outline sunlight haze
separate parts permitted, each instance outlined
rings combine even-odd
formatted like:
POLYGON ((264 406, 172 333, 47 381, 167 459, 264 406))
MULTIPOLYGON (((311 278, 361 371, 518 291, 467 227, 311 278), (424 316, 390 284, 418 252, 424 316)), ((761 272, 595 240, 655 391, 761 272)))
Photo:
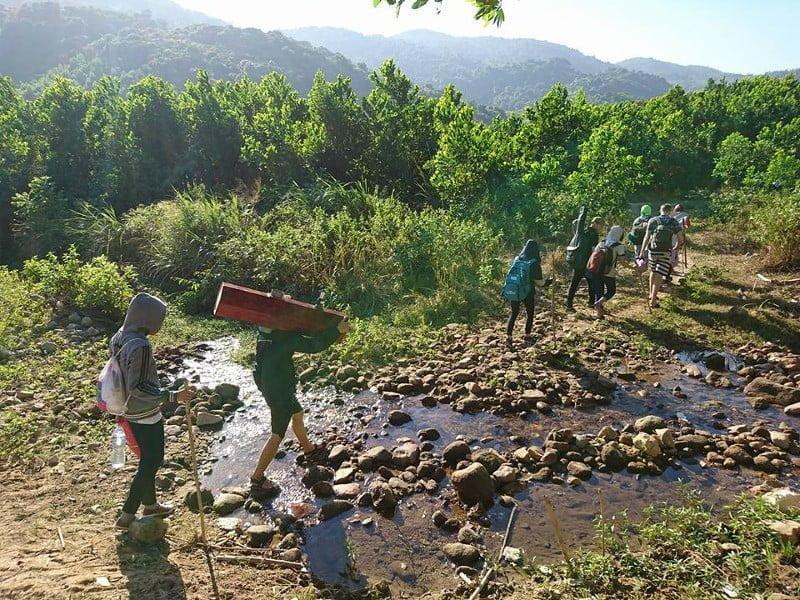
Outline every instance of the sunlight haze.
POLYGON ((373 8, 371 0, 294 0, 290 2, 238 0, 178 0, 179 4, 218 17, 240 27, 256 27, 267 30, 314 26, 340 27, 364 33, 389 35, 412 29, 429 29, 459 36, 478 36, 529 37, 567 45, 603 60, 614 61, 640 56, 684 64, 699 64, 733 72, 759 72, 796 67, 800 62, 800 38, 797 34, 797 25, 800 21, 800 2, 791 0, 756 2, 744 0, 670 0, 635 1, 631 0, 567 0, 561 1, 505 0, 506 23, 500 28, 486 27, 472 19, 472 7, 462 0, 447 0, 439 15, 432 5, 416 12, 407 7, 396 18, 394 9, 388 6, 373 8))

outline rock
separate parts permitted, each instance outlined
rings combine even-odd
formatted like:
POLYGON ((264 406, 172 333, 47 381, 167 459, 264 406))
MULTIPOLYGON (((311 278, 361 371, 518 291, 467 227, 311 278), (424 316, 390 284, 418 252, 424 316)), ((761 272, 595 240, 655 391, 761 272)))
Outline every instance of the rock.
POLYGON ((450 561, 459 566, 468 566, 473 564, 479 560, 480 556, 480 552, 476 547, 469 544, 465 544, 458 542, 453 542, 445 545, 443 549, 445 554, 450 561))
POLYGON ((206 412, 201 412, 197 414, 195 423, 198 427, 203 428, 212 428, 221 426, 223 419, 221 416, 206 412))
POLYGON ((435 398, 429 395, 425 394, 418 397, 420 402, 424 407, 429 408, 435 408, 439 402, 435 398))
POLYGON ((502 465, 492 473, 492 476, 497 485, 500 486, 517 481, 520 475, 519 470, 508 465, 502 465))
POLYGON ((559 459, 559 455, 557 451, 552 449, 549 449, 543 453, 540 460, 542 464, 550 466, 556 463, 559 459))
POLYGON ((379 480, 373 482, 369 488, 369 492, 372 499, 372 505, 378 513, 388 518, 394 516, 395 509, 397 505, 397 499, 390 485, 385 482, 379 480))
POLYGON ((500 560, 511 564, 520 565, 524 562, 524 552, 522 549, 510 546, 506 546, 503 550, 500 560))
POLYGON ((473 463, 463 469, 454 471, 451 476, 451 480, 457 492, 460 499, 463 503, 468 505, 481 504, 489 507, 493 503, 494 489, 494 485, 488 471, 481 463, 473 463))
POLYGON ((470 448, 464 441, 458 440, 447 445, 443 451, 443 457, 446 463, 453 466, 470 454, 470 448))
POLYGON ((262 524, 260 525, 253 525, 248 528, 245 533, 248 547, 264 547, 269 545, 276 533, 276 529, 271 525, 262 524))
POLYGON ((432 518, 434 525, 438 528, 442 528, 448 519, 446 515, 442 510, 438 510, 433 513, 432 518))
POLYGON ((600 457, 601 461, 610 469, 613 471, 618 471, 623 469, 627 465, 628 461, 625 455, 620 450, 616 442, 609 442, 602 447, 600 457))
MULTIPOLYGON (((198 504, 196 490, 194 485, 185 487, 184 504, 193 512, 198 512, 198 504)), ((210 490, 201 487, 201 498, 204 507, 211 507, 214 503, 214 496, 210 490)))
POLYGON ((336 376, 337 380, 342 381, 352 378, 357 378, 359 374, 358 370, 355 366, 351 365, 346 365, 339 368, 336 372, 336 376))
POLYGON ((311 464, 302 477, 302 482, 305 486, 310 488, 319 481, 329 481, 333 479, 334 475, 334 471, 330 468, 321 465, 311 464))
POLYGON ((653 459, 658 458, 662 453, 659 441, 656 437, 648 433, 641 432, 636 434, 633 441, 635 447, 644 453, 648 458, 653 459))
POLYGON ((711 352, 706 354, 702 357, 702 361, 709 370, 720 372, 725 372, 727 369, 727 364, 726 357, 723 355, 715 352, 711 352))
POLYGON ((298 380, 302 383, 306 383, 310 381, 315 377, 317 373, 317 369, 314 367, 309 367, 304 370, 298 375, 298 380))
POLYGON ((616 441, 619 437, 619 433, 613 428, 609 426, 605 426, 598 432, 597 437, 606 441, 616 441))
POLYGON ((472 545, 481 543, 481 535, 470 525, 466 525, 460 529, 457 536, 458 542, 472 545))
POLYGON ((4 346, 0 346, 0 363, 11 361, 15 357, 14 352, 4 346))
POLYGON ((694 378, 698 378, 702 377, 702 372, 698 366, 690 363, 686 365, 684 370, 688 376, 694 378))
POLYGON ((50 341, 46 341, 41 343, 39 347, 42 353, 48 355, 52 354, 57 351, 58 347, 54 342, 50 341))
POLYGON ((785 407, 784 411, 786 415, 796 417, 800 417, 800 402, 796 402, 785 407))
POLYGON ((580 479, 584 480, 588 480, 591 476, 592 470, 589 466, 584 463, 576 461, 570 461, 567 465, 567 472, 571 475, 580 479))
POLYGON ((76 312, 72 312, 68 317, 68 322, 71 323, 79 323, 81 319, 81 315, 76 312))
POLYGON ((88 316, 84 316, 80 321, 80 325, 84 327, 88 327, 92 326, 93 322, 92 318, 88 316))
MULTIPOLYGON (((280 493, 280 486, 271 479, 266 478, 260 487, 251 489, 250 496, 256 500, 261 500, 278 496, 280 493)), ((246 496, 248 492, 244 491, 238 495, 246 496)))
POLYGON ((770 438, 773 445, 785 451, 789 451, 795 444, 793 439, 788 433, 775 431, 770 431, 770 438))
POLYGON ((391 463, 392 459, 392 453, 386 448, 382 446, 376 446, 369 449, 359 457, 359 466, 362 466, 362 459, 366 459, 373 469, 380 465, 387 465, 391 463))
POLYGON ((783 487, 769 491, 762 496, 763 500, 769 504, 776 507, 783 512, 791 510, 800 510, 800 493, 788 487, 783 487))
POLYGON ((326 521, 354 508, 354 505, 348 501, 340 499, 336 499, 323 505, 320 510, 320 520, 326 521))
POLYGON ((349 483, 353 481, 355 476, 356 469, 351 467, 342 467, 335 472, 333 480, 333 484, 338 484, 349 483))
POLYGON ((238 401, 240 390, 239 386, 227 383, 220 383, 214 389, 214 393, 220 396, 225 402, 238 401))
POLYGON ((334 489, 332 483, 328 481, 324 481, 317 482, 311 486, 311 491, 315 496, 324 498, 326 497, 330 497, 334 495, 334 489))
POLYGON ((404 442, 392 452, 392 463, 399 468, 404 469, 408 467, 419 463, 420 450, 417 444, 413 442, 404 442))
POLYGON ((344 445, 339 444, 332 447, 328 455, 328 461, 334 468, 338 468, 344 461, 349 459, 351 455, 350 450, 344 445))
POLYGON ((800 388, 795 388, 774 382, 764 377, 756 377, 744 388, 744 392, 747 396, 761 399, 768 403, 786 407, 796 403, 800 403, 800 388))
POLYGON ((134 521, 129 527, 128 531, 129 535, 140 543, 149 544, 156 543, 164 539, 168 528, 167 524, 162 517, 145 516, 134 521))
POLYGON ((674 435, 671 429, 667 428, 662 428, 660 429, 656 429, 654 434, 658 440, 663 450, 664 449, 674 449, 675 447, 674 435))
POLYGON ((392 410, 388 415, 388 420, 391 425, 396 426, 400 426, 409 422, 412 420, 411 416, 404 412, 399 410, 392 410))
POLYGON ((473 461, 479 462, 486 468, 488 472, 492 473, 498 469, 506 460, 495 450, 490 448, 482 448, 472 453, 472 457, 473 461))
POLYGON ((360 494, 360 485, 357 483, 343 483, 333 485, 333 490, 336 498, 354 499, 360 494))
POLYGON ((752 457, 745 446, 738 444, 733 444, 723 451, 723 456, 733 459, 738 465, 752 465, 753 461, 752 457))
POLYGON ((767 521, 766 523, 771 530, 778 534, 778 536, 784 541, 796 545, 800 542, 800 522, 792 520, 785 520, 783 521, 767 521))
POLYGON ((663 418, 655 415, 647 415, 649 416, 642 417, 636 420, 634 424, 634 428, 636 432, 642 432, 653 433, 657 429, 665 428, 665 422, 663 418))
POLYGON ((222 516, 228 515, 244 505, 245 498, 237 494, 223 493, 218 496, 214 502, 213 507, 214 512, 222 516))
POLYGON ((456 383, 466 383, 474 380, 474 375, 470 371, 462 370, 457 370, 452 372, 452 380, 456 383))
POLYGON ((434 428, 427 428, 420 430, 417 434, 418 438, 422 441, 433 441, 437 440, 441 437, 439 432, 434 428))

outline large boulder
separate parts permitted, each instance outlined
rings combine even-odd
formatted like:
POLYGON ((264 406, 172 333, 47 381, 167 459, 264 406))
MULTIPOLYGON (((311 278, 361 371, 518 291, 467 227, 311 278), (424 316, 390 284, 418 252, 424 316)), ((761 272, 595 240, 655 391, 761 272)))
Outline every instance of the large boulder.
POLYGON ((494 489, 494 485, 490 475, 486 468, 481 463, 473 463, 463 469, 454 471, 451 476, 451 480, 457 492, 460 499, 464 504, 470 505, 481 504, 487 506, 493 504, 494 489))
POLYGON ((146 516, 134 521, 129 527, 128 531, 130 536, 141 543, 150 544, 156 543, 164 539, 168 527, 163 518, 150 516, 146 516))
POLYGON ((654 459, 659 457, 662 453, 660 444, 657 438, 653 435, 643 432, 641 432, 636 434, 633 441, 635 447, 643 453, 647 458, 654 459))
POLYGON ((768 403, 784 407, 800 402, 800 389, 781 384, 770 380, 764 377, 758 377, 754 379, 745 387, 744 392, 748 397, 760 399, 768 403))

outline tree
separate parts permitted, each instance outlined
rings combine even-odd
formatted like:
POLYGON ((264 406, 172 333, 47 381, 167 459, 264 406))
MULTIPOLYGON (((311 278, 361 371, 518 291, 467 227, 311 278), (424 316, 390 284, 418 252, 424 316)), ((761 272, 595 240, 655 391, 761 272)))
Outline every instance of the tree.
MULTIPOLYGON (((480 20, 487 24, 492 23, 499 26, 503 23, 505 16, 502 6, 502 0, 469 0, 469 3, 475 6, 476 11, 474 16, 476 20, 480 20)), ((373 5, 377 6, 382 2, 395 7, 398 12, 407 0, 373 0, 373 5)), ((428 4, 430 0, 413 0, 412 9, 418 9, 428 4)), ((432 0, 437 4, 442 4, 443 0, 432 0)))
POLYGON ((14 231, 21 254, 28 257, 62 249, 65 241, 64 222, 72 205, 70 201, 55 185, 49 177, 37 177, 31 181, 29 190, 15 195, 11 202, 14 209, 14 231))
POLYGON ((128 124, 134 144, 134 153, 133 160, 136 164, 137 176, 136 187, 139 194, 146 200, 162 199, 185 179, 190 167, 188 159, 185 115, 181 114, 178 96, 174 88, 163 80, 153 77, 147 77, 130 88, 128 96, 128 124))
POLYGON ((10 256, 11 198, 15 191, 25 187, 31 174, 32 162, 31 148, 25 138, 23 118, 24 101, 14 88, 10 78, 0 77, 0 148, 0 255, 10 256))

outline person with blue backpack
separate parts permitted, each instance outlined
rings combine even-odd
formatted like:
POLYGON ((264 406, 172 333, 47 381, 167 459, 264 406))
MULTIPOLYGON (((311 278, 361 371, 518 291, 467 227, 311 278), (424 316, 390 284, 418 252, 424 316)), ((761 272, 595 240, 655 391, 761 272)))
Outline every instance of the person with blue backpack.
POLYGON ((519 255, 515 257, 507 274, 501 295, 510 303, 511 311, 507 324, 507 346, 513 347, 512 339, 514 327, 523 303, 526 309, 525 342, 532 342, 531 334, 535 308, 535 287, 542 287, 548 283, 544 281, 542 271, 539 244, 530 238, 519 255))

